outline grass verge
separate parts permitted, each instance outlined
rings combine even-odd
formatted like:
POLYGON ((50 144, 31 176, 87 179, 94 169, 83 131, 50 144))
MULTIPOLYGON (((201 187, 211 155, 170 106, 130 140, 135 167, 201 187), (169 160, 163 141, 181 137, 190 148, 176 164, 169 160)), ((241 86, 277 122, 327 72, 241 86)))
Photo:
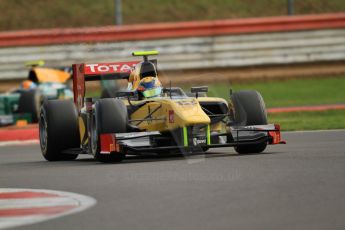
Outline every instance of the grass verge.
POLYGON ((339 129, 345 129, 345 110, 329 110, 331 111, 313 112, 297 112, 289 113, 273 114, 269 114, 269 123, 276 123, 280 124, 283 131, 309 130, 316 130, 339 129))
MULTIPOLYGON (((274 107, 296 106, 309 105, 319 105, 345 103, 345 77, 330 77, 326 78, 304 79, 277 80, 251 83, 239 83, 230 86, 234 91, 245 90, 258 90, 263 96, 267 108, 274 107)), ((273 114, 269 114, 269 122, 281 124, 282 130, 288 131, 297 130, 342 129, 345 129, 345 110, 330 110, 332 111, 314 112, 300 112, 273 114)), ((229 98, 229 92, 230 84, 215 84, 209 86, 209 96, 221 97, 226 99, 229 98)))
MULTIPOLYGON (((239 83, 231 86, 235 91, 242 90, 257 90, 262 94, 268 108, 273 107, 295 106, 304 105, 319 105, 330 104, 345 103, 345 77, 330 77, 326 78, 304 79, 277 80, 273 80, 265 82, 245 83, 239 83)), ((300 112, 273 114, 269 114, 269 122, 281 124, 282 130, 286 131, 299 130, 339 129, 345 129, 345 110, 329 110, 331 111, 315 112, 300 112)), ((230 84, 216 84, 209 86, 209 96, 223 97, 228 100, 230 84)), ((100 95, 98 90, 97 92, 93 92, 92 96, 100 95)), ((184 86, 185 91, 189 91, 190 87, 184 86)))
POLYGON ((298 106, 305 105, 317 105, 332 104, 345 103, 345 77, 328 77, 326 78, 304 79, 276 80, 273 80, 265 82, 247 83, 243 83, 231 85, 230 84, 214 85, 209 85, 209 96, 213 96, 225 98, 229 98, 229 88, 231 87, 234 91, 245 90, 258 90, 262 95, 268 108, 273 107, 298 106))

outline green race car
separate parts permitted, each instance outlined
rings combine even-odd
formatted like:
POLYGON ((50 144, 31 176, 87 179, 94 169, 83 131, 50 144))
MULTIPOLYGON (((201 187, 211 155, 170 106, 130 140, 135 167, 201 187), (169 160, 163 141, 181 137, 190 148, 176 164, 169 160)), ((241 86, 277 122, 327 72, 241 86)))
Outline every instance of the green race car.
POLYGON ((39 110, 41 105, 44 100, 57 99, 73 99, 73 93, 69 85, 71 78, 70 68, 65 68, 57 69, 40 67, 45 63, 40 61, 38 62, 30 62, 26 65, 30 67, 28 78, 22 82, 18 88, 9 91, 3 94, 0 94, 0 126, 15 124, 19 120, 24 120, 28 123, 34 123, 38 121, 39 110))

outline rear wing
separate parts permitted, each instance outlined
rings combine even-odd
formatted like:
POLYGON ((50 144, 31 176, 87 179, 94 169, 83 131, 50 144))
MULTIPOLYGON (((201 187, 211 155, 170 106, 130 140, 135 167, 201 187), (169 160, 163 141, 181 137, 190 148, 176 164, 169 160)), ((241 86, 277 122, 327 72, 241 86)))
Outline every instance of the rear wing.
POLYGON ((128 62, 118 62, 108 63, 86 64, 85 63, 79 64, 72 64, 73 76, 73 82, 74 102, 79 112, 84 105, 85 89, 85 81, 92 81, 122 79, 128 79, 132 70, 136 64, 137 64, 141 61, 132 61, 128 62))

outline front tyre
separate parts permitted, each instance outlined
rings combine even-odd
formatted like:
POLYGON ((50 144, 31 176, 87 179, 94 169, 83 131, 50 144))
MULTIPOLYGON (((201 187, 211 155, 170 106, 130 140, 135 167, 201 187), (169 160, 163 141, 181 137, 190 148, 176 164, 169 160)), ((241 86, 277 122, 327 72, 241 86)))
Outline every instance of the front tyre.
MULTIPOLYGON (((248 90, 249 91, 242 91, 236 92, 232 94, 231 99, 234 109, 234 119, 237 124, 245 126, 256 125, 267 125, 267 114, 264 101, 260 93, 256 91, 252 91, 248 90)), ((267 146, 267 142, 258 144, 244 145, 234 147, 235 151, 240 154, 260 153, 264 151, 267 146)))
POLYGON ((113 152, 109 154, 101 154, 100 143, 100 135, 110 133, 125 133, 127 130, 128 118, 127 109, 125 105, 122 100, 111 98, 99 99, 95 104, 95 114, 92 118, 90 128, 90 132, 91 136, 90 141, 90 148, 93 155, 95 159, 101 162, 106 163, 121 162, 125 158, 125 154, 117 152, 113 152))
POLYGON ((72 101, 66 100, 49 100, 45 101, 41 108, 40 112, 39 127, 39 134, 41 151, 43 156, 46 160, 50 161, 73 160, 77 158, 78 154, 69 154, 61 153, 65 150, 75 148, 80 148, 80 142, 77 111, 72 101))

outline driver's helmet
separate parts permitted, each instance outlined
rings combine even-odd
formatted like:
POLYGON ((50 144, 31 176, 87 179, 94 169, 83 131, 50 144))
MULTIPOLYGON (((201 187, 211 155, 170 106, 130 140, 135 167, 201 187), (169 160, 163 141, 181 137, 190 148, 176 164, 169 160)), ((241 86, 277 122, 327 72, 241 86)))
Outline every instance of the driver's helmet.
POLYGON ((26 90, 31 89, 35 89, 37 87, 37 83, 36 85, 33 81, 27 80, 26 80, 22 82, 21 87, 23 89, 28 89, 26 90))
POLYGON ((158 78, 154 77, 145 77, 141 79, 139 85, 137 89, 139 93, 141 93, 143 97, 148 98, 156 97, 161 95, 162 91, 162 86, 158 78))

